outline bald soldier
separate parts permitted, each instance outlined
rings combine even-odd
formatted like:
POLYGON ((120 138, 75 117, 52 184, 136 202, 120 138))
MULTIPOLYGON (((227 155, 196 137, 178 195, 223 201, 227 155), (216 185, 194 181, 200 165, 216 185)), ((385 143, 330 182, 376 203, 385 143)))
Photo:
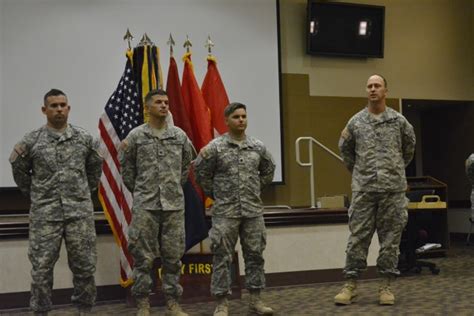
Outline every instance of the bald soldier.
POLYGON ((415 147, 415 136, 413 128, 401 114, 386 106, 387 80, 380 75, 371 75, 367 81, 366 90, 368 97, 368 105, 351 118, 342 132, 339 144, 340 152, 346 166, 352 175, 352 199, 349 211, 349 224, 350 234, 346 251, 346 263, 343 271, 347 281, 341 291, 334 298, 335 304, 348 305, 357 298, 357 279, 367 266, 367 254, 375 230, 379 239, 380 249, 377 261, 377 269, 382 281, 379 288, 379 304, 384 305, 394 305, 395 297, 390 288, 391 281, 400 273, 397 268, 401 235, 407 221, 407 199, 405 195, 407 187, 405 168, 413 158, 415 147))
POLYGON ((31 203, 30 210, 29 243, 28 256, 32 265, 31 276, 32 276, 30 306, 36 315, 46 315, 51 308, 51 292, 53 284, 53 272, 54 266, 59 257, 62 240, 64 239, 68 257, 68 264, 72 272, 74 289, 71 299, 73 304, 77 306, 80 315, 86 314, 94 305, 96 297, 96 288, 94 278, 97 257, 96 250, 96 236, 91 195, 96 192, 101 173, 102 159, 98 152, 98 142, 84 129, 68 124, 68 118, 70 107, 66 94, 58 89, 53 89, 45 94, 42 109, 47 121, 45 125, 25 135, 15 147, 10 158, 14 179, 21 191, 29 197, 31 203))

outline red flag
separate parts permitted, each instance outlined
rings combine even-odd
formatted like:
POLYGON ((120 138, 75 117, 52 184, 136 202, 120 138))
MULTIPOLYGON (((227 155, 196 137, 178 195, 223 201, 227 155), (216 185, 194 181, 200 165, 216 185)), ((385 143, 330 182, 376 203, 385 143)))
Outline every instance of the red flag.
POLYGON ((183 99, 181 92, 181 85, 179 79, 178 70, 177 65, 175 59, 171 55, 170 60, 166 89, 169 100, 169 108, 171 113, 172 113, 174 124, 184 130, 190 139, 194 139, 188 113, 186 111, 183 99))
POLYGON ((207 56, 208 63, 208 67, 206 75, 203 82, 201 90, 206 103, 211 111, 211 121, 214 135, 220 135, 226 133, 228 129, 225 123, 224 116, 224 109, 230 103, 223 83, 216 64, 216 59, 212 56, 207 56))
POLYGON ((191 53, 187 53, 183 56, 184 66, 182 81, 182 95, 186 109, 189 114, 193 137, 191 139, 195 147, 198 152, 208 143, 213 139, 210 113, 194 75, 191 59, 191 53))
MULTIPOLYGON (((195 183, 192 167, 188 179, 183 188, 185 199, 185 221, 186 243, 186 250, 190 248, 207 237, 208 228, 205 219, 205 213, 202 193, 200 189, 195 183)), ((174 57, 170 57, 170 63, 168 72, 167 87, 167 93, 169 100, 170 110, 173 116, 174 124, 184 130, 190 139, 193 140, 193 133, 190 121, 189 113, 187 113, 181 92, 181 86, 179 80, 177 65, 174 57)))

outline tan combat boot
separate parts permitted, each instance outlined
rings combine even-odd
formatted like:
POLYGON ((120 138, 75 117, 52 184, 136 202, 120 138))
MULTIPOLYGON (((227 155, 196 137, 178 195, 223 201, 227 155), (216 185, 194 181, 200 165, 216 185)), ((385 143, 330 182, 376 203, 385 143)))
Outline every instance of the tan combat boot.
POLYGON ((217 296, 217 305, 214 311, 213 316, 228 316, 228 301, 226 296, 225 295, 223 296, 217 296))
POLYGON ((381 282, 379 289, 379 304, 382 305, 393 305, 395 302, 395 297, 393 293, 391 291, 390 285, 393 278, 389 277, 384 277, 381 282))
POLYGON ((149 316, 150 314, 150 306, 148 297, 138 297, 136 298, 137 310, 137 316, 149 316))
POLYGON ((273 315, 274 312, 273 309, 265 305, 262 301, 260 297, 260 290, 251 290, 250 292, 249 309, 250 311, 259 315, 273 315))
POLYGON ((348 305, 357 300, 357 280, 355 279, 348 279, 347 281, 341 290, 334 298, 334 300, 335 304, 340 305, 348 305))
POLYGON ((180 306, 176 299, 172 298, 167 298, 166 301, 167 311, 166 309, 165 315, 168 316, 188 316, 188 314, 184 312, 183 311, 180 306))

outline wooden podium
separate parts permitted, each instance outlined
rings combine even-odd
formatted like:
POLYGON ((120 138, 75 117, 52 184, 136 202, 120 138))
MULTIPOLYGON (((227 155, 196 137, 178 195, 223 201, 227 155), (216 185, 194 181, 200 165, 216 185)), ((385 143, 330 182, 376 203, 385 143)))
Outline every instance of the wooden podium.
MULTIPOLYGON (((212 254, 208 253, 192 253, 190 254, 185 254, 182 259, 182 263, 180 283, 183 288, 183 294, 180 299, 180 303, 191 303, 209 301, 215 299, 211 296, 210 287, 212 271, 212 254)), ((165 305, 165 299, 161 287, 161 260, 156 258, 152 271, 152 279, 156 281, 153 285, 153 289, 150 295, 150 304, 153 306, 160 306, 165 305)), ((231 266, 232 288, 232 295, 229 296, 230 299, 241 299, 241 289, 239 271, 239 265, 237 253, 236 252, 231 266)), ((128 306, 135 306, 135 301, 131 294, 131 286, 127 288, 127 294, 126 301, 128 306)))

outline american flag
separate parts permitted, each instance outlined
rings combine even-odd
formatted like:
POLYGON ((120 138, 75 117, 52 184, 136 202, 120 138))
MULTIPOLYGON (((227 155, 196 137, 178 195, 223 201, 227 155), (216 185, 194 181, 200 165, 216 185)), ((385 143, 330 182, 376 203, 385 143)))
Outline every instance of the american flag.
POLYGON ((122 140, 126 137, 131 130, 143 122, 143 113, 138 92, 136 81, 133 74, 131 58, 133 53, 128 50, 126 67, 117 87, 105 106, 104 112, 99 121, 99 125, 101 152, 104 156, 104 162, 102 168, 102 174, 100 179, 99 194, 99 198, 110 226, 120 249, 121 281, 122 286, 128 286, 131 281, 133 261, 132 257, 128 251, 128 229, 131 219, 132 196, 123 183, 120 171, 120 165, 118 159, 118 149, 122 140))

